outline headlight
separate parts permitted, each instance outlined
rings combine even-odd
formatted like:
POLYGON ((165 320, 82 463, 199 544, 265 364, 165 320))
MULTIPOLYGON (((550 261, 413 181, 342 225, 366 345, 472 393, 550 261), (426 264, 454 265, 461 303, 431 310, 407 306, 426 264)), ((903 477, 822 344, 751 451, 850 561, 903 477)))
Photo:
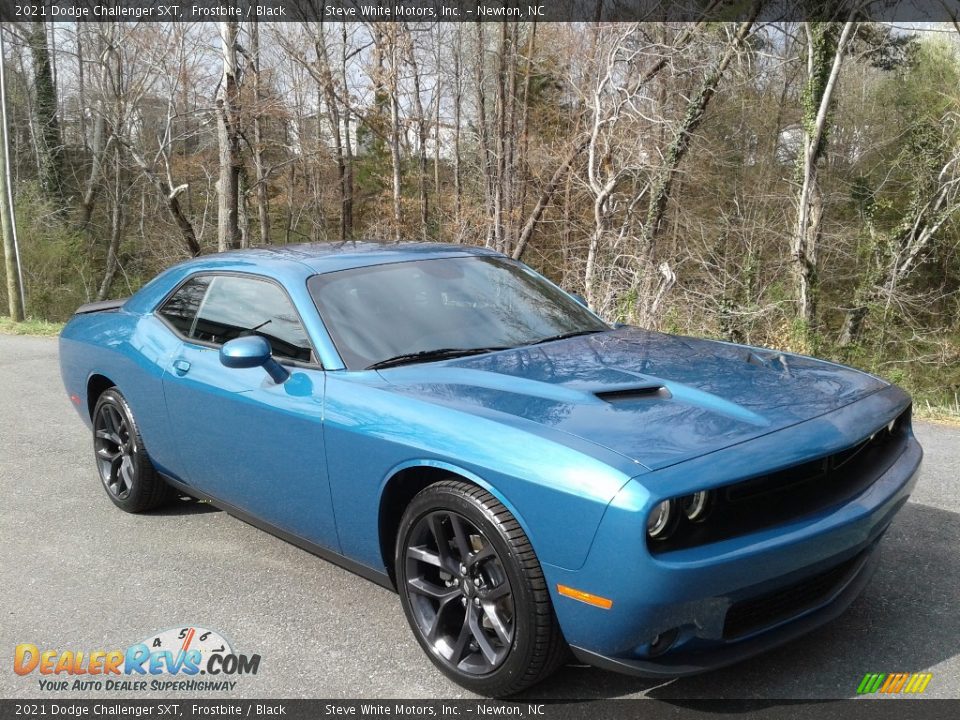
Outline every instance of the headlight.
POLYGON ((647 532, 649 537, 653 539, 662 539, 667 535, 671 527, 674 515, 674 500, 666 500, 655 506, 648 518, 647 525, 647 532))
POLYGON ((706 516, 709 510, 710 502, 710 494, 706 491, 701 491, 685 497, 681 501, 683 512, 690 521, 695 522, 702 521, 706 516))

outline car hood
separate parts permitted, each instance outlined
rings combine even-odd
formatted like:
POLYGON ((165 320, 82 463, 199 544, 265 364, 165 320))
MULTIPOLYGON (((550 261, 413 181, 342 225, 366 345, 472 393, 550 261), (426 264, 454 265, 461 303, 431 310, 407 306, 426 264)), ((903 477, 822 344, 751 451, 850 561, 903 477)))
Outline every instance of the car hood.
POLYGON ((885 382, 863 372, 812 358, 714 341, 674 336, 633 328, 622 328, 608 332, 437 363, 403 366, 381 372, 395 390, 428 401, 502 419, 521 418, 602 446, 654 470, 763 435, 827 413, 887 386, 885 382))

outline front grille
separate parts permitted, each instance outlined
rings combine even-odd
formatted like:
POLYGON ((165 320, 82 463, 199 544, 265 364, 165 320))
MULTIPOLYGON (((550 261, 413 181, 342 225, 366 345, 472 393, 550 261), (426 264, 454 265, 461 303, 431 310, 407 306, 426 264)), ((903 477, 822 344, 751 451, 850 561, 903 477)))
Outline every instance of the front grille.
POLYGON ((860 554, 824 572, 789 586, 770 593, 733 604, 727 612, 723 632, 724 639, 734 639, 769 627, 815 607, 829 599, 859 568, 865 553, 860 554))
POLYGON ((906 448, 909 440, 910 414, 909 408, 897 419, 892 433, 884 426, 854 445, 825 456, 719 488, 712 493, 712 507, 709 515, 703 522, 692 523, 681 517, 680 525, 666 540, 647 540, 650 551, 655 554, 708 544, 789 522, 827 508, 839 505, 862 493, 893 464, 906 448))

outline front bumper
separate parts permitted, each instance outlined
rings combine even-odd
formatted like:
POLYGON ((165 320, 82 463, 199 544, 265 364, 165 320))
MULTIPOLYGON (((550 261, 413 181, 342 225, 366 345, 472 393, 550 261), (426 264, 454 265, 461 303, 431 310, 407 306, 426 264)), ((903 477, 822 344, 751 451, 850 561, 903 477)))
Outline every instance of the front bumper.
POLYGON ((863 555, 857 558, 856 566, 822 602, 807 607, 803 612, 760 633, 739 641, 708 644, 695 643, 694 647, 684 646, 655 659, 623 658, 605 656, 580 647, 571 646, 572 652, 579 661, 599 668, 621 673, 645 677, 679 677, 697 674, 741 661, 799 637, 834 619, 843 613, 868 583, 879 562, 875 544, 863 555))
MULTIPOLYGON (((558 583, 614 600, 608 611, 554 594, 554 607, 568 643, 581 661, 615 671, 648 676, 678 676, 692 674, 734 663, 800 636, 840 615, 868 582, 877 562, 879 540, 915 486, 923 451, 911 433, 900 456, 856 498, 787 524, 704 546, 650 556, 638 530, 652 499, 644 476, 628 484, 608 509, 584 566, 576 570, 544 566, 552 591, 558 583), (668 650, 652 645, 654 637, 677 633, 668 650), (745 618, 744 611, 756 613, 745 618)), ((781 442, 788 446, 811 428, 796 428, 763 438, 751 451, 770 452, 781 442)), ((877 409, 864 401, 858 410, 876 418, 877 409)), ((685 469, 678 465, 670 484, 679 486, 685 469)), ((724 450, 711 459, 715 467, 724 467, 724 450)), ((863 425, 855 421, 846 423, 854 435, 863 425)), ((889 412, 893 418, 898 410, 891 406, 889 412)))

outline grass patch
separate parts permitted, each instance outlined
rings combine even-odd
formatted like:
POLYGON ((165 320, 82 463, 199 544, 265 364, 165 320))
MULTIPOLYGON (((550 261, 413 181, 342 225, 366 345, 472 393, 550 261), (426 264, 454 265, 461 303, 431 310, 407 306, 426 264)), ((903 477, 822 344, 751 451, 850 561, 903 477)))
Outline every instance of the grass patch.
POLYGON ((932 401, 928 398, 924 398, 921 393, 920 396, 914 398, 913 413, 914 418, 922 420, 960 427, 960 397, 955 396, 953 402, 943 402, 942 398, 932 401))
POLYGON ((7 316, 0 316, 0 334, 23 335, 53 337, 59 335, 65 323, 52 322, 28 318, 22 322, 16 322, 7 316))

